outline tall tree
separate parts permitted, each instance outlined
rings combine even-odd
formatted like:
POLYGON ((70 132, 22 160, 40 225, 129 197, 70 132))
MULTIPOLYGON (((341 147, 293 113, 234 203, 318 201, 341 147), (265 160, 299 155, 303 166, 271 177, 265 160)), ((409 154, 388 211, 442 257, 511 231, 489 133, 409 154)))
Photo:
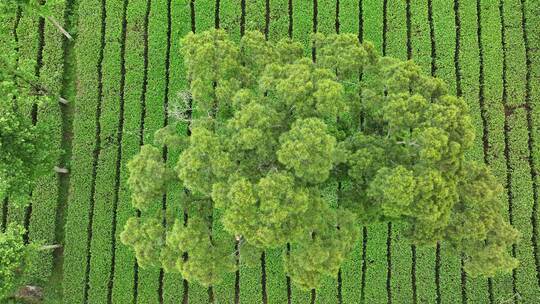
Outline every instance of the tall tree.
POLYGON ((401 221, 406 228, 404 232, 413 244, 433 246, 440 241, 447 242, 456 253, 465 252, 467 258, 465 268, 471 276, 492 276, 500 272, 507 273, 517 266, 517 261, 509 255, 508 247, 517 241, 519 234, 504 218, 498 194, 503 190, 485 165, 464 160, 464 153, 473 144, 474 134, 466 103, 460 98, 450 95, 443 81, 422 74, 414 62, 379 56, 370 42, 360 43, 353 34, 314 35, 313 42, 317 47, 317 63, 303 56, 302 45, 290 40, 267 42, 261 33, 247 32, 237 46, 221 29, 185 36, 182 49, 191 82, 190 94, 194 105, 184 110, 197 113, 191 123, 191 136, 185 141, 169 129, 160 132, 159 144, 176 143, 169 147, 182 150, 175 168, 167 168, 159 157, 158 149, 145 147, 130 163, 134 207, 155 205, 168 187, 186 187, 184 204, 195 211, 185 226, 180 218, 171 227, 163 227, 158 219, 130 219, 123 233, 123 242, 135 248, 140 264, 164 265, 165 270, 181 272, 186 279, 208 286, 218 284, 223 273, 234 270, 233 253, 213 240, 208 228, 214 219, 207 212, 217 207, 225 230, 240 240, 247 257, 259 251, 291 244, 291 255, 284 254, 284 267, 295 283, 305 289, 316 288, 324 275, 335 276, 359 234, 359 227, 378 221, 401 221), (324 191, 337 182, 342 182, 339 207, 331 203, 324 191), (146 233, 138 221, 152 221, 154 233, 146 233), (363 82, 358 79, 359 71, 364 73, 363 82))

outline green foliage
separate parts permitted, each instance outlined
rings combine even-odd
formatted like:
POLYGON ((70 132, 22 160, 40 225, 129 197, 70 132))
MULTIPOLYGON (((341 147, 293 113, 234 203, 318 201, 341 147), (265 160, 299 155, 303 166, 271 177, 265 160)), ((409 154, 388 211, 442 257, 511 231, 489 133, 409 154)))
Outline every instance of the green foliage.
POLYGON ((31 271, 32 263, 32 256, 36 251, 37 247, 34 245, 25 245, 23 237, 25 231, 23 227, 16 225, 11 225, 7 227, 6 231, 0 234, 0 264, 0 300, 11 297, 16 290, 21 285, 25 275, 31 271))
POLYGON ((14 15, 19 8, 26 13, 34 15, 43 16, 47 16, 51 14, 51 8, 61 2, 61 0, 6 0, 0 3, 0 14, 10 14, 14 15))
MULTIPOLYGON (((194 106, 209 114, 192 120, 190 143, 182 150, 175 169, 179 179, 187 189, 186 201, 195 204, 202 201, 223 213, 221 219, 226 231, 260 250, 292 244, 292 252, 284 257, 284 265, 292 280, 303 289, 316 288, 324 276, 334 276, 358 237, 359 226, 379 221, 402 221, 412 243, 432 245, 445 240, 456 252, 465 251, 468 261, 465 269, 473 275, 492 276, 498 272, 508 272, 518 264, 505 250, 518 239, 518 233, 503 219, 496 201, 501 188, 484 165, 465 161, 464 154, 472 145, 474 133, 465 101, 449 94, 441 81, 424 75, 414 63, 378 56, 370 43, 360 44, 355 35, 345 34, 313 37, 321 54, 317 62, 291 54, 283 55, 286 50, 301 48, 289 40, 270 44, 258 33, 245 34, 238 47, 219 29, 198 34, 190 34, 183 41, 183 53, 188 67, 194 106), (338 207, 323 198, 321 191, 336 181, 346 185, 338 194, 338 207), (369 83, 360 82, 353 75, 362 69, 369 78, 369 83), (348 93, 351 88, 355 92, 362 88, 362 95, 348 93), (494 195, 481 195, 488 190, 494 195)), ((223 258, 226 250, 213 243, 207 217, 195 218, 196 222, 185 227, 177 222, 173 228, 167 228, 166 258, 161 262, 170 270, 179 269, 185 277, 207 286, 219 283, 223 274, 234 270, 229 259, 223 258), (201 265, 205 262, 212 266, 205 270, 185 264, 201 265), (189 237, 200 240, 198 246, 188 244, 189 237), (184 250, 188 255, 187 263, 179 257, 184 250)), ((150 181, 142 174, 129 179, 164 185, 168 179, 150 181)), ((155 197, 164 189, 153 186, 155 197)), ((146 148, 136 159, 146 158, 146 148)), ((138 172, 146 172, 145 161, 138 172)))
POLYGON ((53 149, 48 141, 49 136, 46 129, 35 126, 27 117, 17 110, 13 109, 11 100, 4 102, 6 98, 10 100, 10 93, 0 101, 0 197, 21 197, 26 195, 31 191, 36 180, 46 172, 52 169, 50 156, 51 157, 53 149))
POLYGON ((200 217, 195 216, 190 218, 185 227, 180 221, 176 221, 171 231, 167 233, 166 246, 162 254, 163 265, 166 271, 179 271, 186 280, 198 282, 206 287, 220 283, 222 279, 221 274, 227 272, 233 272, 236 268, 234 252, 230 249, 230 243, 222 241, 220 242, 213 240, 209 232, 209 228, 206 220, 200 217), (188 251, 189 255, 184 260, 183 253, 188 251))
POLYGON ((133 217, 128 220, 120 236, 121 242, 134 248, 138 263, 141 267, 145 267, 158 265, 161 249, 165 242, 164 237, 164 230, 161 221, 157 218, 137 218, 133 217))
MULTIPOLYGON (((0 61, 0 198, 12 197, 12 204, 26 204, 21 202, 25 201, 17 198, 26 196, 33 188, 36 180, 49 170, 52 170, 52 157, 56 154, 50 138, 48 127, 41 125, 37 126, 32 123, 29 113, 24 112, 24 110, 48 102, 48 98, 43 95, 43 88, 37 85, 33 71, 27 70, 18 64, 15 40, 12 36, 9 26, 15 17, 18 3, 9 1, 0 3, 0 42, 2 43, 0 61)), ((24 2, 23 9, 32 11, 33 7, 32 2, 24 2)))
POLYGON ((171 171, 167 168, 163 162, 161 151, 153 146, 149 145, 141 146, 140 153, 133 158, 127 165, 130 175, 128 180, 128 184, 133 193, 132 200, 133 206, 141 210, 146 210, 151 203, 159 201, 166 190, 166 185, 174 176, 171 171))

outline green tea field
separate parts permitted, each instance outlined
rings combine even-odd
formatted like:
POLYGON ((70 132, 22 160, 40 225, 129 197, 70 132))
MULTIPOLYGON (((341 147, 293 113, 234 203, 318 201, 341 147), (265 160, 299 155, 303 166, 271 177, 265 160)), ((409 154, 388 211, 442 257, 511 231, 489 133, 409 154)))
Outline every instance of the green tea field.
MULTIPOLYGON (((14 221, 28 228, 28 239, 64 245, 53 252, 42 252, 39 264, 31 278, 32 282, 45 287, 45 303, 85 304, 242 303, 284 304, 421 303, 469 304, 540 303, 539 193, 540 187, 540 0, 61 0, 53 8, 52 13, 74 38, 68 41, 54 25, 43 18, 19 14, 13 22, 13 34, 19 43, 19 64, 32 64, 39 80, 47 86, 55 98, 68 101, 38 107, 34 117, 37 123, 51 126, 54 131, 54 144, 63 150, 57 154, 57 167, 69 169, 69 174, 53 172, 39 180, 31 195, 31 205, 24 209, 12 208, 6 199, 0 211, 2 227, 14 221), (475 144, 466 157, 487 164, 504 188, 504 214, 521 233, 521 241, 510 249, 521 264, 510 274, 489 279, 472 277, 463 270, 464 259, 448 251, 444 242, 432 248, 412 246, 402 234, 399 223, 380 223, 363 227, 360 239, 335 279, 325 278, 320 289, 306 292, 293 285, 282 267, 282 248, 263 252, 258 268, 241 267, 237 272, 227 274, 222 284, 208 288, 184 280, 181 275, 138 266, 132 249, 121 243, 120 235, 128 218, 145 214, 132 206, 127 164, 144 144, 153 142, 155 132, 176 119, 172 112, 190 86, 181 52, 180 40, 191 31, 197 33, 213 28, 223 28, 237 42, 246 31, 258 30, 273 42, 288 37, 303 43, 306 56, 316 56, 318 50, 311 45, 311 33, 353 33, 362 41, 372 41, 380 54, 405 60, 412 59, 428 74, 444 79, 453 94, 463 97, 469 106, 476 133, 475 144)), ((182 187, 168 189, 160 207, 181 214, 182 187)), ((178 152, 165 150, 163 155, 170 168, 175 166, 178 152)), ((219 227, 212 230, 215 238, 230 237, 219 227)))

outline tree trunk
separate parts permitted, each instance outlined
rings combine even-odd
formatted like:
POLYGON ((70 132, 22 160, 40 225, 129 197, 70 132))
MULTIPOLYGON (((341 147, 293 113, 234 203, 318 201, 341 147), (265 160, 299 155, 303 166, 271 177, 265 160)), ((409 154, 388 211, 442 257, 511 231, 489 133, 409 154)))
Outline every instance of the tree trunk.
POLYGON ((45 245, 39 248, 38 251, 45 251, 52 250, 60 248, 62 248, 62 245, 58 244, 53 244, 55 245, 45 245))
POLYGON ((59 102, 65 105, 66 105, 70 102, 69 101, 62 97, 59 97, 59 102))
POLYGON ((72 40, 73 39, 71 35, 64 29, 54 17, 48 16, 47 15, 47 19, 56 27, 57 27, 60 32, 66 37, 70 40, 72 40))
POLYGON ((62 168, 55 166, 54 169, 54 171, 61 174, 65 174, 69 173, 68 169, 64 168, 62 168))

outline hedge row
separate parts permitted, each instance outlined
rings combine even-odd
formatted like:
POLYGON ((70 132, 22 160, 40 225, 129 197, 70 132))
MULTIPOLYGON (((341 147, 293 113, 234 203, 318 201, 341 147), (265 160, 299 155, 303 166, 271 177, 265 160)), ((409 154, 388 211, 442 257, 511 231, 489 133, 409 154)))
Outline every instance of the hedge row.
MULTIPOLYGON (((39 18, 33 16, 29 16, 25 14, 21 14, 19 22, 15 22, 16 39, 18 40, 18 63, 20 69, 32 74, 36 71, 39 46, 39 31, 38 26, 39 22, 39 18)), ((7 218, 7 223, 17 223, 23 226, 26 214, 26 208, 20 208, 11 203, 17 200, 21 200, 17 205, 21 206, 21 203, 27 204, 31 197, 27 197, 9 198, 7 218)), ((23 88, 20 92, 20 100, 32 100, 33 94, 29 88, 25 88, 26 84, 21 84, 23 88)), ((33 108, 31 103, 25 103, 20 108, 23 112, 28 114, 28 119, 31 119, 32 108, 33 108)))
MULTIPOLYGON (((268 296, 268 303, 287 303, 287 280, 283 265, 283 261, 282 254, 285 252, 286 248, 281 248, 277 249, 269 250, 265 252, 266 272, 266 288, 268 296)), ((276 41, 288 37, 289 21, 289 9, 288 0, 270 0, 270 7, 269 40, 276 41)))
POLYGON ((79 19, 76 47, 77 75, 77 97, 75 105, 73 130, 74 134, 73 143, 73 153, 71 173, 70 199, 67 207, 65 231, 64 266, 63 286, 64 290, 64 302, 69 303, 84 303, 87 264, 87 228, 90 223, 89 218, 94 166, 94 151, 99 149, 96 140, 99 135, 97 127, 100 98, 99 91, 101 84, 100 73, 102 62, 101 40, 104 29, 101 1, 97 0, 79 2, 78 16, 85 16, 79 19))
MULTIPOLYGON (((460 38, 458 47, 459 52, 458 61, 460 69, 458 73, 460 82, 460 89, 462 96, 469 106, 469 112, 472 119, 476 136, 473 147, 465 154, 466 158, 480 163, 484 162, 483 136, 484 130, 479 99, 480 95, 479 88, 480 75, 479 60, 479 53, 477 11, 477 3, 470 1, 459 1, 458 13, 459 13, 460 38)), ((489 299, 487 280, 483 278, 473 278, 467 275, 466 285, 461 287, 465 289, 466 295, 468 300, 474 303, 487 303, 489 299)))
POLYGON ((112 303, 133 303, 134 265, 135 261, 133 251, 128 247, 122 244, 119 236, 127 219, 136 215, 131 204, 130 193, 127 184, 128 174, 126 164, 139 150, 139 140, 141 113, 142 113, 141 96, 144 73, 144 50, 145 40, 144 35, 147 0, 131 0, 128 5, 126 16, 127 26, 125 47, 126 51, 125 64, 126 72, 124 98, 124 124, 122 142, 122 153, 119 195, 116 217, 116 226, 115 264, 112 291, 112 303))
MULTIPOLYGON (((448 85, 450 92, 456 93, 456 75, 454 59, 456 39, 456 26, 453 5, 450 1, 438 0, 433 0, 433 21, 435 35, 436 59, 436 65, 437 69, 436 76, 442 78, 448 85)), ((441 244, 440 248, 440 264, 439 277, 434 278, 439 281, 442 302, 456 303, 461 301, 461 270, 460 259, 445 246, 445 244, 441 244)))
MULTIPOLYGON (((480 4, 480 17, 481 39, 483 66, 483 95, 482 95, 487 126, 488 141, 487 158, 488 164, 500 183, 505 186, 506 178, 506 163, 504 153, 504 109, 502 105, 502 85, 503 55, 501 33, 501 22, 499 8, 492 1, 486 0, 482 0, 480 4)), ((505 277, 497 278, 492 280, 492 290, 491 294, 494 299, 501 299, 511 297, 512 289, 512 279, 510 275, 505 277)), ((504 213, 508 215, 508 208, 505 202, 504 213)), ((507 200, 506 192, 500 199, 507 200)))
MULTIPOLYGON (((168 105, 172 106, 176 103, 182 103, 183 101, 180 97, 180 93, 188 89, 187 76, 182 57, 180 54, 180 41, 187 33, 191 31, 191 13, 190 6, 185 3, 180 3, 175 1, 171 1, 171 29, 169 63, 168 105)), ((178 274, 165 274, 163 293, 164 303, 180 303, 185 295, 183 285, 183 278, 178 274)), ((175 214, 177 219, 182 219, 184 211, 181 208, 180 194, 183 190, 180 186, 169 189, 167 193, 167 208, 175 214)), ((168 150, 168 163, 171 167, 175 166, 180 152, 168 150)), ((182 132, 187 135, 187 126, 182 125, 182 132)), ((175 118, 169 117, 170 124, 175 118)))
MULTIPOLYGON (((241 264, 240 271, 240 303, 261 303, 263 299, 262 265, 263 261, 261 259, 261 264, 256 267, 248 267, 241 264)), ((244 27, 245 31, 259 31, 264 33, 265 29, 265 18, 266 7, 265 0, 249 0, 245 2, 245 23, 244 27)), ((236 20, 241 20, 242 9, 241 5, 241 1, 221 1, 222 9, 220 10, 221 18, 220 18, 224 25, 229 27, 229 32, 237 42, 240 38, 240 32, 242 25, 231 22, 236 14, 236 20), (234 2, 228 4, 228 2, 234 2), (229 5, 226 7, 223 5, 229 5)), ((270 266, 265 255, 264 261, 266 274, 270 266)), ((233 294, 234 287, 229 289, 229 293, 233 294)), ((221 293, 227 293, 227 289, 222 289, 221 293)), ((265 291, 269 291, 266 284, 265 291)))
POLYGON ((528 145, 528 128, 526 114, 526 73, 527 69, 525 47, 523 37, 521 1, 511 0, 505 0, 502 7, 503 33, 504 44, 503 49, 506 59, 505 71, 503 75, 506 81, 503 96, 506 118, 506 139, 508 144, 509 154, 507 160, 510 171, 508 175, 508 185, 510 191, 512 223, 522 234, 521 242, 513 248, 513 253, 520 261, 520 267, 515 270, 515 287, 519 296, 524 303, 533 302, 538 299, 539 289, 538 290, 532 243, 532 233, 531 216, 534 204, 532 182, 530 171, 529 157, 530 153, 528 145))
MULTIPOLYGON (((387 279, 390 284, 390 289, 392 301, 397 302, 405 302, 412 299, 412 291, 413 289, 411 277, 411 269, 412 253, 410 244, 403 235, 405 224, 397 222, 392 224, 392 234, 388 236, 388 241, 390 245, 387 250, 391 250, 387 254, 391 259, 391 265, 388 265, 389 270, 387 279)), ((407 6, 405 1, 390 1, 388 4, 386 38, 386 55, 392 57, 402 60, 407 60, 408 56, 407 37, 408 25, 407 14, 407 6)))
MULTIPOLYGON (((195 0, 195 21, 194 19, 196 32, 201 32, 215 28, 216 14, 216 1, 199 1, 195 0)), ((189 303, 209 303, 210 290, 197 283, 189 284, 189 303)), ((200 113, 198 106, 195 101, 193 104, 193 116, 205 115, 204 113, 200 113)), ((212 293, 215 300, 221 300, 222 295, 217 295, 213 287, 212 289, 212 293)), ((230 290, 231 298, 234 296, 234 291, 230 290)))
MULTIPOLYGON (((158 0, 156 1, 151 1, 148 30, 148 76, 146 88, 144 126, 144 130, 142 130, 144 137, 143 144, 152 144, 154 133, 164 126, 165 114, 164 108, 165 96, 166 53, 168 37, 167 33, 168 27, 168 0, 158 0)), ((135 287, 138 291, 138 303, 159 303, 160 270, 155 268, 149 268, 145 269, 138 267, 138 283, 135 287)), ((154 215, 156 209, 161 209, 163 206, 156 205, 153 209, 143 213, 142 216, 154 215)))
MULTIPOLYGON (((421 68, 426 75, 431 75, 432 71, 432 61, 436 60, 432 56, 432 43, 431 30, 429 4, 429 0, 422 0, 420 1, 410 1, 410 21, 411 31, 410 35, 411 57, 421 68)), ((415 259, 411 264, 411 271, 415 271, 414 276, 415 282, 411 283, 413 290, 413 295, 412 302, 421 303, 436 303, 435 268, 435 248, 427 247, 417 246, 415 259)), ((414 278, 411 273, 411 280, 414 278)))
MULTIPOLYGON (((303 44, 305 48, 305 56, 311 56, 312 52, 310 35, 313 31, 313 19, 314 21, 313 1, 293 0, 292 4, 293 24, 293 39, 303 44)), ((298 288, 291 282, 291 297, 292 303, 310 303, 311 297, 310 292, 306 292, 298 288)), ((294 246, 291 246, 291 250, 294 250, 294 246)))
MULTIPOLYGON (((332 34, 336 33, 336 0, 317 0, 317 14, 316 18, 317 26, 317 32, 325 34, 332 34)), ((333 303, 337 301, 338 297, 338 284, 337 277, 333 278, 327 276, 322 279, 321 286, 317 289, 316 299, 316 303, 333 303)), ((337 195, 338 183, 331 183, 323 193, 326 199, 332 206, 337 206, 337 195)), ((316 48, 314 52, 317 52, 316 48)))
POLYGON ((94 207, 91 231, 90 254, 90 267, 88 303, 107 303, 109 277, 112 260, 112 238, 111 234, 114 210, 114 201, 116 193, 115 185, 116 181, 116 165, 118 161, 118 127, 123 117, 119 117, 121 106, 121 96, 122 92, 121 83, 123 77, 121 64, 122 30, 124 1, 106 1, 106 24, 104 56, 102 75, 102 82, 103 86, 100 121, 101 125, 100 140, 101 145, 97 165, 97 173, 95 181, 94 207))
POLYGON ((527 49, 527 54, 529 61, 528 69, 529 73, 528 82, 528 99, 530 123, 530 128, 532 159, 532 174, 534 186, 534 199, 533 220, 536 225, 536 232, 534 230, 533 241, 536 246, 534 250, 538 283, 540 287, 540 253, 538 247, 538 226, 540 223, 540 219, 538 214, 540 189, 540 117, 540 84, 535 79, 540 79, 540 28, 536 25, 540 24, 540 7, 537 1, 534 0, 524 1, 524 18, 527 49))
MULTIPOLYGON (((341 270, 341 295, 343 303, 356 303, 360 300, 361 296, 362 260, 362 234, 360 234, 360 238, 355 245, 349 256, 342 265, 341 270)), ((360 13, 360 8, 361 2, 349 1, 340 1, 339 12, 339 29, 340 33, 351 33, 359 35, 359 27, 361 17, 360 13)))
MULTIPOLYGON (((376 223, 367 227, 367 240, 364 239, 366 255, 363 263, 366 263, 366 270, 363 274, 365 277, 365 286, 363 289, 362 299, 367 303, 384 301, 387 297, 387 273, 388 269, 387 260, 387 247, 388 227, 388 223, 376 223)), ((363 3, 363 40, 372 42, 381 55, 383 52, 384 9, 382 1, 372 0, 365 0, 363 3)))
MULTIPOLYGON (((39 72, 39 82, 46 87, 51 95, 51 102, 38 108, 38 125, 46 126, 50 132, 54 146, 60 147, 62 136, 62 122, 61 105, 57 102, 63 83, 63 36, 52 23, 45 22, 44 33, 42 65, 39 72)), ((59 198, 58 175, 51 168, 47 175, 40 179, 34 188, 31 200, 32 206, 32 211, 29 228, 29 236, 31 241, 42 241, 48 244, 54 243, 55 239, 56 214, 59 198)), ((51 275, 53 259, 53 252, 44 252, 39 255, 40 262, 36 270, 32 275, 37 282, 45 282, 51 275)), ((52 9, 53 17, 58 20, 63 20, 65 7, 65 1, 57 3, 52 9)), ((54 163, 60 158, 60 151, 56 151, 54 163)))

